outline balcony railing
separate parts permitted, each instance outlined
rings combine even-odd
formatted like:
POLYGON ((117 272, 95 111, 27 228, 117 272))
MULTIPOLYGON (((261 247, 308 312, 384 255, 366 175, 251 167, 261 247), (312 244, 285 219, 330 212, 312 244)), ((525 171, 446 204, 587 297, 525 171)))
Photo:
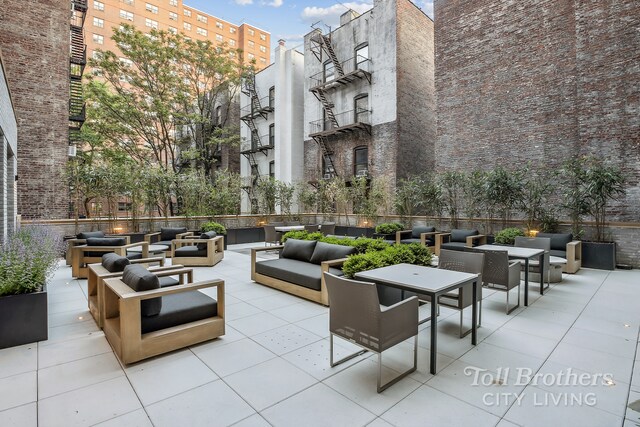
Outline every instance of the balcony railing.
POLYGON ((325 71, 320 72, 315 74, 310 77, 311 83, 311 88, 332 86, 339 84, 345 84, 358 79, 365 78, 370 82, 372 64, 370 59, 359 55, 341 63, 344 72, 344 76, 339 76, 334 69, 334 73, 330 75, 325 75, 325 71))
POLYGON ((340 133, 353 131, 357 129, 361 129, 370 130, 370 110, 362 109, 358 109, 336 114, 335 116, 338 126, 336 127, 330 119, 326 118, 319 120, 313 121, 309 123, 309 132, 310 136, 325 136, 340 133))
POLYGON ((270 103, 270 98, 267 96, 259 99, 260 110, 257 107, 257 105, 253 105, 253 102, 241 109, 241 117, 245 118, 250 116, 254 118, 261 114, 265 112, 269 112, 273 111, 272 103, 270 103))

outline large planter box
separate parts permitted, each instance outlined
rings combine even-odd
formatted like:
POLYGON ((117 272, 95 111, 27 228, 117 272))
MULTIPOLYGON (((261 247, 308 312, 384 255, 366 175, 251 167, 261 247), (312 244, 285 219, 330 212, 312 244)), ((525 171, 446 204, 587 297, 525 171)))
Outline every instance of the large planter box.
POLYGON ((368 237, 372 237, 374 233, 374 229, 365 227, 345 226, 335 226, 335 235, 344 235, 354 237, 361 237, 363 236, 368 237))
POLYGON ((396 234, 394 233, 387 234, 379 233, 373 233, 372 237, 375 238, 381 238, 387 241, 394 241, 395 243, 396 238, 396 234))
POLYGON ((46 340, 48 339, 48 317, 47 294, 46 289, 40 292, 0 297, 0 349, 10 347, 46 340))
POLYGON ((261 227, 249 227, 247 228, 243 228, 227 229, 227 238, 225 241, 229 244, 237 244, 259 242, 264 242, 264 229, 261 227))
POLYGON ((616 265, 616 242, 596 242, 582 241, 582 267, 606 270, 614 270, 616 265))

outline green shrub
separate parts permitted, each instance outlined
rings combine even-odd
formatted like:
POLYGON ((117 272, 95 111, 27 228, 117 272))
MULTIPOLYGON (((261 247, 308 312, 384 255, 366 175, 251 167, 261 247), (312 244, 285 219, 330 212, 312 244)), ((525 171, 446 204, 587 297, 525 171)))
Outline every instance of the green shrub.
POLYGON ((356 248, 357 253, 375 252, 383 250, 390 246, 389 242, 379 238, 378 239, 366 238, 359 238, 354 240, 350 239, 342 239, 345 240, 351 240, 351 246, 357 247, 356 248))
POLYGON ((214 231, 219 235, 226 235, 227 231, 225 227, 221 224, 216 222, 211 221, 203 224, 201 227, 202 232, 207 232, 214 231))
POLYGON ((495 235, 495 243, 511 245, 515 244, 515 238, 518 236, 525 236, 524 232, 518 228, 507 228, 502 230, 495 235))
POLYGON ((280 240, 284 243, 288 238, 299 240, 320 240, 323 236, 323 234, 319 232, 309 233, 306 231, 302 230, 300 231, 290 231, 284 234, 280 240))
POLYGON ((342 270, 347 278, 353 278, 356 273, 386 266, 404 263, 427 266, 431 264, 432 254, 428 248, 419 244, 415 243, 407 245, 388 245, 384 250, 353 255, 348 257, 343 265, 342 270))
POLYGON ((353 239, 334 237, 327 237, 318 232, 310 233, 306 231, 290 231, 283 235, 282 242, 284 242, 288 239, 311 240, 321 241, 325 243, 342 245, 345 246, 352 246, 356 248, 356 253, 374 252, 382 250, 388 247, 390 244, 382 239, 362 238, 353 239))
POLYGON ((393 234, 404 229, 404 226, 401 224, 396 222, 392 222, 390 223, 384 223, 380 224, 375 227, 375 233, 380 234, 393 234))

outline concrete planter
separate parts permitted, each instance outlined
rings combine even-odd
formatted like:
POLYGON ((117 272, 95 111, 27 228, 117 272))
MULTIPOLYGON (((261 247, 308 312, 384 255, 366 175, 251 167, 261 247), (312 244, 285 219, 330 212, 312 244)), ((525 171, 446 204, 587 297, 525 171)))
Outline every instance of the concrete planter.
POLYGON ((582 241, 582 267, 587 268, 592 268, 606 270, 614 270, 616 265, 616 242, 598 242, 582 241))
POLYGON ((14 295, 0 297, 0 349, 47 340, 48 338, 48 317, 47 294, 46 287, 43 291, 26 294, 14 295))

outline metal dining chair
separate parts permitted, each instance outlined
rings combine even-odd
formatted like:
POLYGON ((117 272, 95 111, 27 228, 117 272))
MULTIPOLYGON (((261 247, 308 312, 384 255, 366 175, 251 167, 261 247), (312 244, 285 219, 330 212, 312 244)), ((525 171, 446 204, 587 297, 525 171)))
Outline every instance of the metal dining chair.
MULTIPOLYGON (((483 250, 484 257, 484 266, 482 275, 483 285, 489 289, 504 292, 506 293, 506 314, 508 315, 520 306, 520 286, 521 282, 520 277, 521 265, 520 261, 510 261, 506 251, 491 251, 483 250), (517 287, 517 293, 518 303, 513 307, 509 309, 509 297, 510 291, 517 287)), ((470 252, 480 252, 472 248, 468 248, 470 252)))
POLYGON ((335 234, 335 223, 325 223, 320 225, 320 232, 324 235, 331 235, 335 234))
MULTIPOLYGON (((528 237, 516 236, 514 246, 519 247, 539 249, 545 249, 544 259, 543 257, 545 277, 547 284, 546 290, 550 284, 550 257, 551 239, 542 237, 528 237)), ((529 260, 529 270, 535 272, 540 273, 539 260, 529 260)))
POLYGON ((318 232, 318 225, 304 225, 304 230, 309 233, 313 233, 318 232))
POLYGON ((275 228, 276 226, 271 224, 263 225, 265 237, 265 247, 269 244, 279 244, 279 239, 278 232, 276 232, 275 228))
POLYGON ((378 296, 376 284, 347 279, 325 272, 324 276, 327 288, 329 300, 330 360, 331 368, 371 350, 378 355, 377 393, 381 392, 416 370, 417 366, 418 314, 418 298, 414 296, 388 307, 381 307, 378 296), (382 352, 402 342, 414 336, 413 366, 385 384, 381 384, 382 370, 382 352), (334 362, 333 345, 334 334, 364 349, 334 362))

